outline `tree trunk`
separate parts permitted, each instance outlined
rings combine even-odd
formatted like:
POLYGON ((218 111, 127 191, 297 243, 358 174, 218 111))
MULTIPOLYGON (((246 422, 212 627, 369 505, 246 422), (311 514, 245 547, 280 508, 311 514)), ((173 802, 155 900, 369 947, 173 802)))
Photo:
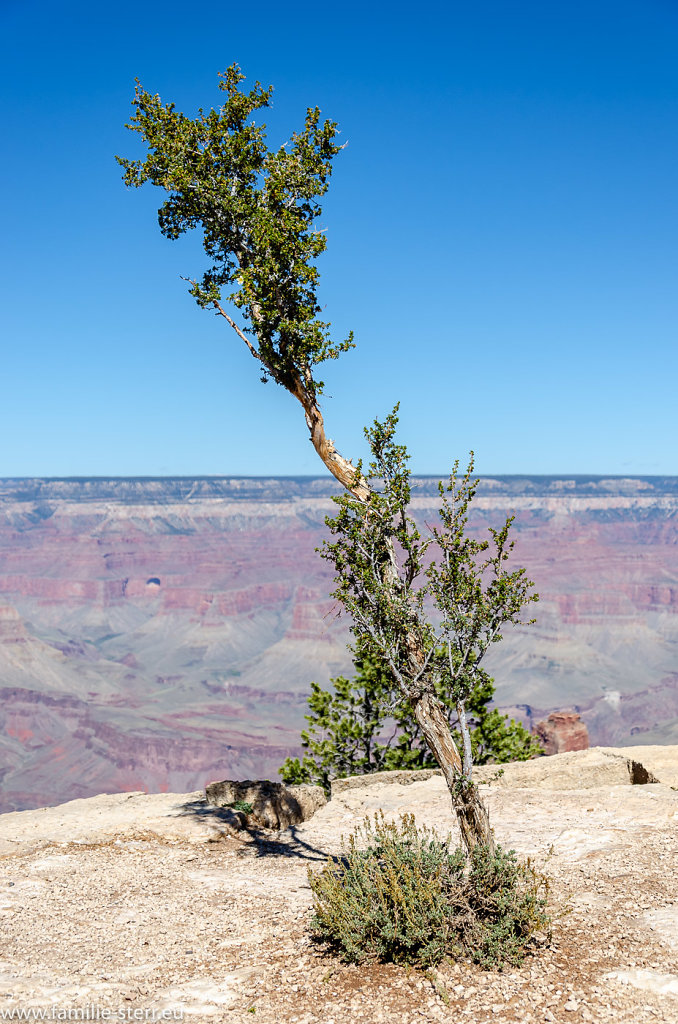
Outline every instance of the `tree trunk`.
POLYGON ((356 477, 356 470, 350 461, 339 454, 332 439, 326 437, 322 413, 315 398, 299 377, 289 389, 303 407, 311 441, 317 453, 332 475, 351 493, 361 501, 366 502, 370 495, 370 488, 362 474, 356 477))
MULTIPOLYGON (((464 769, 440 702, 430 693, 425 693, 413 703, 414 714, 423 734, 441 769, 449 790, 466 850, 470 854, 477 845, 482 844, 494 852, 495 844, 489 821, 489 815, 471 778, 464 774, 464 769)), ((369 485, 361 473, 357 475, 355 467, 337 451, 333 441, 326 436, 323 417, 312 391, 303 384, 302 377, 298 376, 288 389, 300 402, 304 410, 311 441, 324 464, 339 482, 360 501, 367 502, 371 493, 369 485)), ((391 567, 385 570, 394 585, 399 583, 395 566, 394 547, 392 537, 389 544, 391 556, 391 567)))
POLYGON ((464 775, 461 760, 440 702, 431 693, 425 693, 413 702, 413 711, 424 736, 441 769, 450 793, 459 824, 463 842, 469 855, 478 844, 486 845, 493 853, 495 846, 487 810, 473 781, 464 775))
MULTIPOLYGON (((352 463, 338 452, 333 441, 326 436, 323 416, 315 395, 315 388, 310 367, 306 367, 304 373, 296 372, 289 380, 282 380, 262 358, 261 353, 215 299, 212 304, 217 314, 225 319, 246 345, 253 357, 262 362, 276 380, 284 386, 302 405, 311 440, 319 456, 330 472, 350 493, 363 502, 369 498, 370 488, 362 475, 356 476, 356 470, 352 463)), ((255 330, 262 325, 262 318, 260 307, 254 303, 251 308, 251 319, 255 330)), ((236 249, 235 253, 242 268, 243 262, 243 253, 236 249)))

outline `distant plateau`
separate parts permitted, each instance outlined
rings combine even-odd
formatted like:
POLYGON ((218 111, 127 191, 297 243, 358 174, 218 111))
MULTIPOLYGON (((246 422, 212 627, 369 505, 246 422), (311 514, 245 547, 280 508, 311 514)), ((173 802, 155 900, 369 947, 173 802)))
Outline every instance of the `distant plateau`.
MULTIPOLYGON (((272 777, 288 754, 297 753, 309 685, 349 671, 348 625, 330 599, 331 581, 327 564, 317 556, 335 488, 330 478, 79 479, 0 479, 0 813, 121 790, 189 792, 216 778, 272 777)), ((514 629, 487 657, 499 707, 530 726, 555 709, 576 709, 587 725, 592 744, 612 746, 678 742, 678 478, 556 477, 513 476, 482 479, 474 506, 472 529, 481 531, 515 512, 516 558, 538 585, 537 625, 514 629)), ((422 527, 436 517, 435 481, 417 479, 413 510, 422 527)))

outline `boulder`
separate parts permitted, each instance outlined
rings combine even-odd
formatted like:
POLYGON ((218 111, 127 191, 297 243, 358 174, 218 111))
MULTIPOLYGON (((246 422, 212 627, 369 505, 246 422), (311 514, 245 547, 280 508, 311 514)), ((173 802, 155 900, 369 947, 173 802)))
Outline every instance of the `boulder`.
MULTIPOLYGON (((578 791, 616 786, 641 785, 678 780, 678 746, 670 748, 592 748, 518 762, 473 766, 473 778, 478 784, 496 790, 540 789, 558 791, 578 791), (654 771, 649 768, 643 750, 654 756, 649 762, 654 771)), ((446 784, 439 769, 380 772, 332 781, 332 805, 336 802, 338 807, 348 807, 357 814, 380 807, 392 810, 410 801, 405 788, 417 784, 418 794, 413 802, 425 806, 432 799, 439 799, 446 791, 446 784)))
POLYGON ((211 783, 206 787, 206 799, 208 804, 218 807, 228 807, 241 801, 252 805, 252 813, 247 815, 247 822, 258 826, 275 830, 282 830, 301 823, 312 817, 315 812, 327 802, 325 794, 321 787, 307 784, 289 786, 267 780, 253 781, 248 780, 242 781, 225 780, 211 783))
POLYGON ((581 720, 580 715, 574 712, 561 711, 550 713, 546 721, 537 722, 533 732, 543 744, 545 754, 549 755, 589 749, 589 739, 587 727, 581 720))

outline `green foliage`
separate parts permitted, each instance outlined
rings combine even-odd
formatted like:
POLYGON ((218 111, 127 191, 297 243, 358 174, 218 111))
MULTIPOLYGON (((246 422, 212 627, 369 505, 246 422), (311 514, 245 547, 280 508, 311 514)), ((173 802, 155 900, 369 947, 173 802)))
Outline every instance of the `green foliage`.
MULTIPOLYGON (((376 659, 390 674, 400 699, 413 705, 424 692, 437 695, 449 711, 454 708, 462 742, 464 775, 470 777, 474 756, 503 751, 504 758, 525 748, 526 738, 519 727, 508 734, 498 714, 491 718, 481 710, 491 682, 480 664, 490 645, 501 640, 505 625, 522 623, 521 609, 538 598, 523 569, 506 567, 514 543, 508 539, 513 517, 508 517, 500 530, 489 528, 490 539, 477 539, 468 528, 469 509, 478 485, 472 478, 473 454, 466 474, 460 480, 456 462, 447 487, 440 483, 439 522, 423 537, 409 511, 411 492, 407 450, 396 442, 397 408, 382 422, 376 421, 365 433, 373 456, 366 476, 370 489, 368 501, 361 501, 348 491, 333 499, 340 509, 327 523, 333 539, 325 544, 321 554, 335 565, 335 596, 349 613, 360 657, 376 659), (476 715, 475 739, 471 738, 469 715, 476 715)), ((405 728, 401 734, 401 760, 407 761, 412 747, 405 728)))
MULTIPOLYGON (((489 706, 494 694, 493 680, 482 668, 478 668, 476 675, 476 684, 466 703, 466 710, 469 721, 474 764, 496 764, 528 760, 543 753, 543 748, 537 739, 518 722, 503 715, 496 709, 489 706)), ((440 694, 442 701, 450 710, 449 720, 454 729, 458 726, 453 717, 453 703, 451 697, 440 694)))
MULTIPOLYGON (((367 657, 356 664, 356 676, 350 681, 342 676, 332 680, 333 690, 324 690, 314 682, 308 699, 309 713, 305 717, 310 726, 301 733, 302 745, 308 752, 302 759, 288 758, 280 769, 282 780, 291 784, 310 781, 329 791, 332 779, 386 770, 431 768, 437 766, 408 703, 400 700, 398 689, 389 671, 372 657, 367 657)), ((476 685, 467 702, 466 709, 470 727, 474 763, 481 764, 526 760, 541 753, 541 746, 522 725, 489 706, 494 693, 493 680, 480 668, 476 676, 476 685)), ((450 692, 449 680, 442 676, 437 681, 437 692, 456 741, 460 745, 457 706, 450 692)))
POLYGON ((470 858, 428 829, 417 829, 413 815, 403 815, 399 823, 388 823, 382 814, 363 822, 344 845, 340 866, 331 861, 318 873, 308 872, 314 899, 314 914, 311 926, 315 937, 329 944, 348 962, 390 961, 427 968, 447 957, 469 959, 489 969, 521 963, 535 933, 548 931, 550 920, 547 911, 548 882, 529 865, 518 862, 514 853, 498 849, 492 854, 483 846, 476 847, 470 858))
POLYGON ((332 680, 333 691, 324 690, 315 682, 311 682, 311 693, 308 699, 309 713, 305 716, 310 728, 301 732, 302 746, 310 752, 301 760, 288 758, 280 769, 281 776, 286 783, 312 782, 321 785, 329 792, 331 779, 386 769, 384 754, 388 747, 380 742, 385 718, 385 705, 393 696, 393 680, 372 658, 358 663, 356 676, 352 681, 342 676, 332 680))
POLYGON ((549 883, 546 877, 535 870, 531 863, 518 861, 514 850, 504 851, 499 847, 491 854, 485 846, 477 846, 470 857, 466 882, 469 904, 472 910, 472 919, 466 923, 464 940, 471 960, 487 969, 496 969, 506 965, 517 966, 523 961, 530 939, 537 933, 550 935, 551 916, 548 912, 549 883))
POLYGON ((321 553, 336 566, 334 595, 352 616, 361 653, 383 660, 406 693, 419 690, 424 679, 437 680, 443 671, 449 673, 451 693, 456 700, 467 700, 473 691, 481 660, 490 644, 501 640, 504 625, 519 622, 523 606, 538 599, 522 567, 509 572, 505 565, 514 544, 507 539, 513 518, 509 516, 501 530, 489 529, 490 539, 476 540, 468 530, 469 508, 479 482, 472 480, 473 454, 465 477, 458 479, 456 462, 447 487, 440 484, 439 526, 433 526, 424 540, 408 510, 411 496, 409 456, 404 446, 396 444, 397 406, 383 423, 375 420, 373 427, 364 431, 373 455, 366 478, 371 487, 368 501, 359 501, 349 491, 333 498, 340 511, 326 521, 334 540, 325 544, 321 553), (425 613, 424 601, 431 598, 442 620, 435 626, 425 613), (422 664, 412 664, 412 649, 415 645, 425 656, 422 664), (425 565, 424 557, 430 548, 433 554, 425 565))
POLYGON ((193 120, 144 90, 137 79, 133 114, 127 127, 140 135, 148 150, 144 160, 116 158, 124 170, 124 184, 135 188, 150 183, 170 193, 158 212, 160 229, 167 238, 176 239, 191 229, 202 229, 204 251, 212 264, 199 281, 193 280, 190 291, 201 307, 219 309, 223 288, 232 288, 224 297, 233 303, 255 330, 244 328, 244 333, 257 336, 257 356, 263 363, 263 379, 272 378, 293 392, 301 382, 309 394, 321 394, 323 383, 313 378, 312 367, 352 347, 352 337, 336 345, 330 339, 329 324, 319 319, 317 259, 326 248, 325 234, 314 226, 322 211, 319 200, 327 191, 334 156, 339 152, 336 123, 320 120, 319 108, 308 108, 302 130, 275 151, 267 149, 265 124, 256 124, 257 113, 270 106, 273 90, 256 83, 249 93, 238 88, 245 77, 235 63, 220 78, 219 89, 227 95, 219 109, 201 110, 193 120))
POLYGON ((253 814, 254 810, 253 805, 249 802, 242 800, 238 800, 226 805, 231 809, 242 812, 248 815, 253 814))
MULTIPOLYGON (((415 585, 422 575, 425 553, 431 542, 422 538, 414 521, 407 512, 411 497, 410 474, 407 467, 409 457, 404 446, 395 443, 395 431, 398 420, 396 407, 383 423, 377 422, 365 432, 373 457, 366 475, 370 496, 364 501, 347 492, 333 498, 339 509, 335 517, 325 520, 334 541, 324 543, 321 553, 335 567, 335 588, 333 595, 345 608, 353 622, 352 631, 357 639, 360 656, 371 655, 386 664, 404 695, 414 691, 425 673, 436 648, 436 635, 424 612, 425 587, 415 585), (425 659, 424 668, 412 664, 411 649, 423 652, 425 659)), ((363 466, 359 464, 355 475, 362 473, 363 466)))

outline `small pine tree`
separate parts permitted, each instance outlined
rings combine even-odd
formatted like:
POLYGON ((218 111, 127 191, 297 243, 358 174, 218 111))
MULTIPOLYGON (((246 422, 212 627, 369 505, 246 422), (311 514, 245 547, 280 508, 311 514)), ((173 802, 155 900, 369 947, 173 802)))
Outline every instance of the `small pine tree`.
MULTIPOLYGON (((343 676, 330 680, 334 690, 325 690, 313 681, 308 701, 309 713, 305 717, 310 726, 301 733, 302 747, 309 752, 301 758, 287 758, 279 770, 283 781, 292 784, 307 782, 319 784, 328 792, 333 779, 387 770, 435 768, 437 764, 408 705, 398 700, 397 686, 387 668, 368 655, 356 662, 356 674, 352 681, 343 676)), ((529 759, 542 753, 541 745, 522 725, 490 706, 494 693, 493 679, 479 668, 467 708, 475 764, 501 763, 529 759)), ((437 692, 456 742, 460 743, 456 705, 449 684, 441 677, 437 692)))

